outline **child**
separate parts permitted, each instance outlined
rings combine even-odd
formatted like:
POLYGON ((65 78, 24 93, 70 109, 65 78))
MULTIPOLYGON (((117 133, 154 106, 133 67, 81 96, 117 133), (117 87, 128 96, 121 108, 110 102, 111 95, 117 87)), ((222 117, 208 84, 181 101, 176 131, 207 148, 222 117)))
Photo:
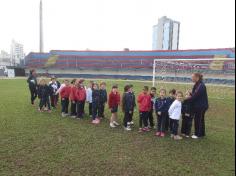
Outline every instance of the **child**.
POLYGON ((68 116, 68 113, 69 99, 71 91, 71 88, 68 80, 64 80, 64 82, 65 86, 62 88, 60 92, 61 100, 62 112, 61 110, 62 114, 61 112, 62 117, 64 117, 68 116))
POLYGON ((190 97, 192 96, 191 91, 187 91, 186 94, 186 99, 183 101, 182 106, 182 124, 181 131, 182 135, 188 138, 190 137, 191 130, 192 126, 193 117, 192 116, 192 111, 191 102, 189 100, 190 97))
MULTIPOLYGON (((130 89, 129 91, 132 95, 132 97, 133 95, 135 99, 135 95, 133 89, 133 85, 131 84, 129 85, 130 89)), ((134 125, 133 119, 133 115, 131 116, 130 117, 130 121, 127 123, 129 126, 134 125)), ((136 106, 136 101, 135 103, 135 108, 136 106)))
POLYGON ((93 114, 92 111, 92 90, 94 82, 92 81, 90 81, 90 82, 87 89, 86 90, 86 102, 88 102, 89 106, 89 115, 91 119, 93 114))
POLYGON ((152 129, 154 128, 154 123, 153 114, 154 106, 156 98, 155 99, 156 93, 156 88, 154 87, 152 87, 150 92, 151 100, 151 109, 148 114, 148 116, 149 128, 152 129))
POLYGON ((117 119, 117 117, 118 107, 120 103, 120 95, 118 91, 118 86, 116 85, 115 84, 112 88, 112 90, 110 94, 109 95, 109 99, 108 103, 109 105, 109 109, 110 109, 112 114, 110 120, 110 126, 111 128, 115 128, 116 126, 120 126, 119 125, 117 122, 118 117, 117 119))
POLYGON ((132 120, 133 115, 135 104, 136 106, 135 101, 135 97, 132 91, 132 85, 126 85, 124 89, 124 93, 122 99, 122 109, 124 113, 124 117, 123 121, 124 127, 126 131, 131 131, 131 125, 130 127, 132 120))
POLYGON ((165 128, 166 120, 168 116, 168 105, 165 97, 166 95, 166 91, 165 89, 161 89, 160 92, 160 97, 156 99, 155 106, 155 108, 157 116, 157 131, 155 135, 157 136, 164 137, 165 135, 165 128))
POLYGON ((58 94, 56 94, 57 90, 60 88, 60 84, 56 79, 54 76, 52 76, 51 81, 49 83, 49 87, 51 88, 52 92, 50 96, 51 104, 52 108, 56 108, 58 101, 58 94))
POLYGON ((77 102, 76 93, 77 89, 76 84, 76 79, 73 79, 71 82, 71 91, 70 95, 71 107, 71 114, 70 114, 72 118, 76 118, 76 106, 77 102))
POLYGON ((98 116, 99 110, 100 97, 100 93, 98 84, 94 83, 92 89, 92 113, 93 111, 92 116, 92 120, 93 118, 92 123, 95 124, 99 124, 100 122, 100 120, 98 116))
POLYGON ((41 81, 40 79, 38 91, 38 96, 40 100, 39 107, 39 112, 42 112, 43 110, 43 106, 47 106, 49 114, 51 112, 51 108, 50 106, 49 97, 51 92, 50 87, 46 84, 46 80, 44 79, 42 79, 41 81))
POLYGON ((105 105, 107 102, 107 98, 106 83, 104 82, 103 81, 100 85, 100 96, 99 111, 99 117, 101 118, 105 118, 104 112, 105 110, 105 105))
POLYGON ((76 97, 78 101, 77 102, 77 117, 78 119, 82 119, 84 114, 84 106, 86 98, 86 91, 83 85, 84 80, 82 79, 81 79, 77 81, 77 86, 76 97))
MULTIPOLYGON (((168 106, 167 104, 168 108, 167 106, 168 110, 169 110, 170 107, 175 100, 176 96, 176 91, 177 90, 173 89, 169 91, 169 97, 166 98, 167 102, 168 106)), ((171 123, 169 116, 169 114, 166 120, 165 129, 167 132, 170 128, 170 132, 172 130, 171 127, 172 126, 171 123)))
POLYGON ((151 109, 151 97, 148 93, 149 89, 148 86, 144 86, 143 92, 138 96, 138 100, 140 116, 139 123, 139 132, 147 132, 151 130, 148 127, 148 116, 151 109), (143 129, 143 125, 144 123, 144 127, 143 129))
POLYGON ((34 106, 34 102, 37 97, 37 89, 38 87, 36 75, 36 71, 33 69, 31 71, 30 69, 30 74, 27 80, 29 87, 29 88, 31 95, 31 102, 32 106, 34 106))
POLYGON ((171 129, 172 129, 171 133, 171 137, 175 140, 180 140, 183 138, 178 135, 178 133, 179 121, 181 117, 182 102, 181 104, 181 102, 183 98, 183 93, 179 91, 178 91, 176 95, 176 99, 172 104, 169 109, 169 111, 168 111, 171 122, 171 129))

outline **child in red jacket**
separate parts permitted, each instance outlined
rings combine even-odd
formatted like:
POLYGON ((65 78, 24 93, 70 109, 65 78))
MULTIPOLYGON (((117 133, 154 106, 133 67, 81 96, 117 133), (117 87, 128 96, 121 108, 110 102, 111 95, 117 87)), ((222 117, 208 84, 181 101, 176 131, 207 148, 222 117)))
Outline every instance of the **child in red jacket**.
POLYGON ((78 80, 76 85, 77 85, 76 97, 77 101, 77 118, 82 119, 84 114, 84 107, 86 99, 86 89, 85 89, 83 84, 84 80, 83 79, 79 79, 81 80, 78 80))
POLYGON ((118 106, 120 105, 120 95, 118 91, 118 86, 116 85, 115 84, 112 88, 112 90, 110 94, 109 95, 109 102, 108 100, 109 109, 110 109, 112 114, 110 120, 110 126, 111 128, 115 128, 116 126, 120 126, 119 125, 117 122, 118 117, 117 119, 118 106))
POLYGON ((138 96, 138 100, 140 116, 139 123, 139 132, 144 132, 142 131, 146 132, 151 130, 148 127, 148 116, 151 109, 151 97, 148 92, 149 90, 148 86, 144 86, 143 92, 138 96), (143 125, 144 123, 144 127, 143 129, 143 125))
POLYGON ((71 91, 71 88, 68 80, 65 80, 64 83, 65 83, 65 87, 62 88, 60 94, 61 98, 62 114, 61 113, 62 117, 64 117, 68 116, 68 115, 69 99, 71 91))
POLYGON ((71 107, 71 114, 70 114, 72 118, 76 118, 76 103, 77 105, 76 93, 77 89, 76 84, 76 79, 73 79, 71 82, 71 91, 70 95, 71 107))

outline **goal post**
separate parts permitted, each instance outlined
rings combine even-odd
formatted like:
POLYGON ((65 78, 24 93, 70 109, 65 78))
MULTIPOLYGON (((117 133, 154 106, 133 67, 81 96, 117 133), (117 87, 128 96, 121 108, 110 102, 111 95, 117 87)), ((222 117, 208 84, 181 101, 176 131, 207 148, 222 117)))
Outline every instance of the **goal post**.
POLYGON ((156 80, 160 81, 169 82, 185 83, 190 81, 191 75, 192 73, 197 72, 202 72, 207 81, 205 83, 228 85, 234 86, 235 84, 235 58, 230 58, 216 57, 214 58, 208 58, 186 59, 154 59, 153 65, 153 69, 152 84, 153 86, 157 85, 156 80))

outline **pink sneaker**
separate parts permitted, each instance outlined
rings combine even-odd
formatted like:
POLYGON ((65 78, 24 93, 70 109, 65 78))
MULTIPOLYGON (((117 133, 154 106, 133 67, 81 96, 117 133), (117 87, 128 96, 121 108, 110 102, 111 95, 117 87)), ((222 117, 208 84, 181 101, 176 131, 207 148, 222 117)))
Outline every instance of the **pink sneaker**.
POLYGON ((160 132, 156 132, 155 136, 160 136, 162 134, 160 132))
POLYGON ((144 132, 149 132, 151 130, 147 127, 146 127, 142 129, 144 132))
POLYGON ((98 119, 95 120, 97 125, 98 124, 100 123, 100 119, 96 118, 98 119))
POLYGON ((165 133, 162 132, 160 136, 161 137, 165 137, 165 133))
POLYGON ((98 121, 94 120, 93 119, 92 124, 97 124, 97 122, 98 121))

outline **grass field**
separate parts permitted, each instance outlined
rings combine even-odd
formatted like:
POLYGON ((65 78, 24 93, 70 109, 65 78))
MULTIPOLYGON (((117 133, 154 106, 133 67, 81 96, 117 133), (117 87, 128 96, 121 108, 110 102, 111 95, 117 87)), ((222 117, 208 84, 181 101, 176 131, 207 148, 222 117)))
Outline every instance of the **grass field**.
MULTIPOLYGON (((108 120, 103 121, 99 126, 91 125, 88 117, 80 121, 67 118, 61 118, 59 109, 51 114, 45 113, 38 113, 36 109, 30 105, 28 88, 25 80, 0 80, 0 176, 11 176, 15 175, 30 176, 45 176, 49 175, 68 176, 90 175, 107 176, 115 175, 120 176, 145 176, 147 175, 160 176, 231 176, 235 175, 235 96, 234 88, 225 88, 209 87, 210 107, 206 119, 207 137, 200 140, 195 140, 187 139, 180 141, 174 141, 167 137, 163 139, 154 137, 154 131, 139 135, 137 126, 130 132, 125 132, 122 128, 112 129, 108 128, 108 120), (220 97, 224 95, 223 99, 216 97, 220 97)), ((133 82, 136 92, 140 91, 145 83, 141 82, 133 82)), ((168 88, 186 89, 185 85, 161 85, 168 88)), ((126 82, 122 81, 108 81, 108 90, 112 83, 118 83, 122 89, 126 82)), ((134 117, 137 125, 138 118, 137 110, 134 117)), ((124 116, 120 112, 120 123, 124 116)), ((106 110, 106 116, 111 115, 106 110)))

